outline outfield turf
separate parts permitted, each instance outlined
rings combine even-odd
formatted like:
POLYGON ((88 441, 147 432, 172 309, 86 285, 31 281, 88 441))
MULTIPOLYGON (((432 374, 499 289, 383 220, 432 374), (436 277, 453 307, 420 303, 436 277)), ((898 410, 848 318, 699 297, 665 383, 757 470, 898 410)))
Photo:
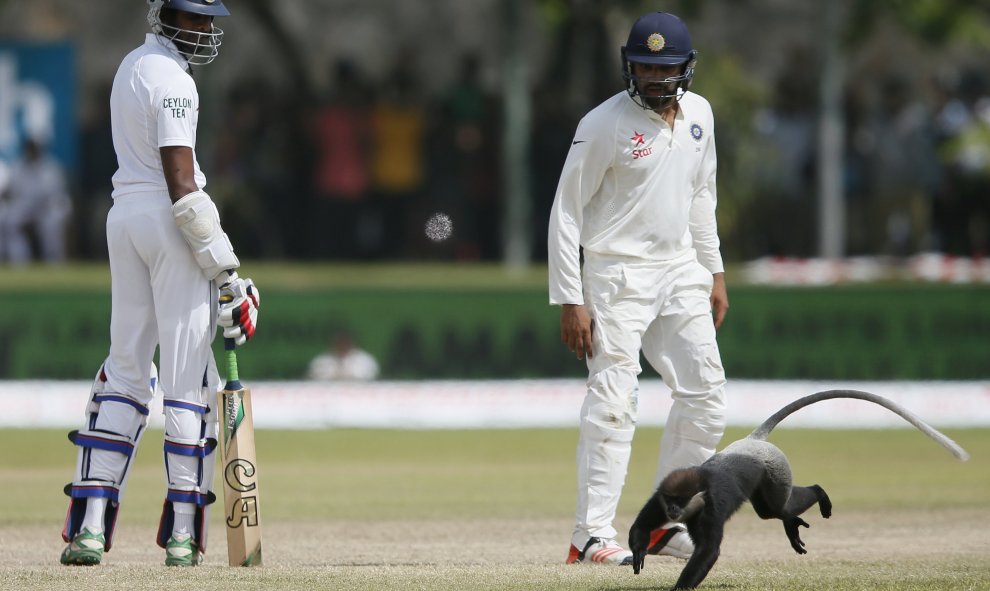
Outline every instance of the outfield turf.
MULTIPOLYGON (((162 500, 161 433, 152 431, 144 439, 123 505, 115 547, 99 568, 67 568, 57 564, 66 501, 61 489, 71 477, 75 453, 62 430, 0 430, 2 494, 0 506, 0 589, 190 588, 209 589, 662 589, 671 586, 684 562, 650 557, 643 574, 635 577, 630 569, 563 565, 572 521, 575 430, 386 431, 382 430, 258 431, 265 568, 228 569, 220 512, 215 510, 206 565, 177 573, 162 566, 163 553, 153 542, 162 500), (165 581, 181 575, 182 585, 165 581)), ((731 521, 721 559, 701 588, 746 591, 772 589, 990 590, 990 429, 947 430, 974 458, 962 464, 916 430, 842 431, 780 429, 771 438, 790 455, 798 484, 821 483, 834 502, 835 514, 828 522, 816 514, 805 515, 812 528, 801 532, 810 554, 798 557, 790 548, 778 522, 761 522, 747 506, 731 521)), ((625 531, 650 491, 660 430, 644 427, 638 433, 617 527, 625 531)), ((746 432, 730 430, 726 442, 746 432)))

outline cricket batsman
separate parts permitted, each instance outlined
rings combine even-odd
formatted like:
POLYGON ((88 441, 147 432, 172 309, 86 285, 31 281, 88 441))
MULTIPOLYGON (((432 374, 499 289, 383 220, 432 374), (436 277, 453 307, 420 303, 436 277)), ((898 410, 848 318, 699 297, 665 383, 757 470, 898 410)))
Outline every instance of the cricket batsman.
POLYGON ((222 0, 149 0, 148 21, 152 29, 142 45, 125 56, 114 78, 110 100, 112 136, 119 167, 113 177, 112 203, 106 226, 111 276, 112 303, 109 356, 96 373, 82 428, 69 434, 78 451, 74 480, 65 489, 71 499, 62 536, 67 543, 60 560, 65 565, 96 565, 111 548, 115 523, 134 456, 145 429, 153 396, 161 391, 165 417, 164 462, 167 483, 157 543, 165 549, 165 565, 192 566, 200 564, 207 543, 208 506, 215 498, 212 488, 217 432, 216 394, 221 386, 211 347, 217 324, 240 346, 255 334, 260 296, 252 281, 238 277, 239 263, 209 195, 195 153, 199 99, 191 68, 211 63, 217 56, 224 31, 214 26, 214 18, 230 15, 222 0), (160 372, 156 374, 152 359, 158 347, 160 372), (220 294, 233 296, 218 310, 220 294))

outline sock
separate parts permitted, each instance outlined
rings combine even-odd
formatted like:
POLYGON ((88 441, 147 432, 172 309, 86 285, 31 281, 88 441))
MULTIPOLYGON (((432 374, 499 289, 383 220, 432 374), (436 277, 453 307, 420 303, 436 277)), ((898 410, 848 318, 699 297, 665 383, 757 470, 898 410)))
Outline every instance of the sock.
POLYGON ((196 508, 194 503, 173 502, 173 506, 174 514, 173 535, 191 535, 194 528, 194 524, 196 508))
POLYGON ((104 520, 104 515, 107 503, 107 499, 103 497, 91 497, 86 500, 86 511, 81 526, 80 530, 83 528, 88 529, 92 532, 97 534, 103 532, 104 520))

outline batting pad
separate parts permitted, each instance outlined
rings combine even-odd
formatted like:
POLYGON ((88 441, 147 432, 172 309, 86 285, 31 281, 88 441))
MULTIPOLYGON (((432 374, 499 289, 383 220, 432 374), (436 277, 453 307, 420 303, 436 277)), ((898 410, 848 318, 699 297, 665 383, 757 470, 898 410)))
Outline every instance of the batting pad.
MULTIPOLYGON (((110 551, 118 511, 132 463, 132 459, 145 430, 149 413, 147 406, 123 394, 107 391, 107 378, 102 365, 93 383, 87 409, 87 428, 69 432, 69 439, 79 448, 74 480, 63 489, 71 499, 63 530, 63 538, 67 543, 78 533, 85 514, 89 498, 104 498, 108 500, 104 517, 105 550, 110 551)), ((157 372, 152 365, 151 389, 154 393, 157 372)))
MULTIPOLYGON (((215 407, 206 404, 185 400, 165 399, 163 403, 166 420, 166 431, 164 443, 165 468, 168 481, 168 488, 157 535, 157 544, 164 548, 172 534, 175 520, 175 509, 173 503, 190 503, 195 505, 194 529, 193 536, 200 551, 205 553, 209 516, 208 508, 216 499, 212 486, 216 461, 214 455, 217 445, 218 416, 215 407)), ((211 390, 208 386, 201 389, 202 400, 207 400, 211 390)))

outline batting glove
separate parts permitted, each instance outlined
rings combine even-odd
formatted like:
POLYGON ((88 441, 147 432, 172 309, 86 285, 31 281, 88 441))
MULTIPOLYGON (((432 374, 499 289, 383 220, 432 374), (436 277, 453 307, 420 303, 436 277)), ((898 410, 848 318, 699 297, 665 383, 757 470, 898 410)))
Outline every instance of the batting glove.
POLYGON ((224 328, 223 334, 225 338, 233 339, 236 346, 241 346, 254 336, 256 330, 260 300, 260 293, 251 279, 240 279, 236 273, 232 273, 220 287, 220 307, 218 319, 218 324, 224 328))

